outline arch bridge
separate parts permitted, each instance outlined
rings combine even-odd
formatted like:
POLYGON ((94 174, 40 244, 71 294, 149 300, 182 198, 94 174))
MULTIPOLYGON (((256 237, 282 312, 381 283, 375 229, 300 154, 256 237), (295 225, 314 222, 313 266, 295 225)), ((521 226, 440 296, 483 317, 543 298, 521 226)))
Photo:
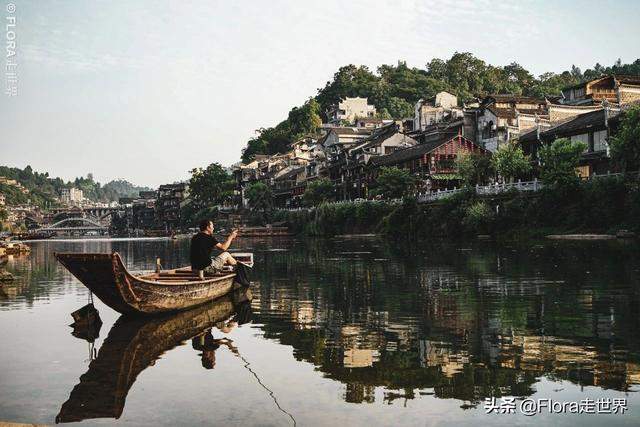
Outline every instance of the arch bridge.
POLYGON ((67 218, 37 230, 40 232, 50 232, 73 231, 99 231, 106 232, 108 231, 108 227, 102 224, 97 220, 84 217, 73 217, 71 218, 67 218), (81 225, 75 225, 79 223, 81 225))

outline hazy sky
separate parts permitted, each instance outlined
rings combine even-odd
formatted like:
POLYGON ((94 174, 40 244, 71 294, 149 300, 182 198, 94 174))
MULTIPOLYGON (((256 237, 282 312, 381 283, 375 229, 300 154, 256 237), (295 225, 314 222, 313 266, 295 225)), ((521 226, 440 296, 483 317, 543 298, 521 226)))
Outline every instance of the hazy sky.
MULTIPOLYGON (((328 81, 339 66, 354 63, 376 68, 379 64, 395 64, 399 59, 422 68, 433 57, 448 58, 456 51, 468 51, 496 66, 516 61, 537 75, 546 71, 560 72, 575 64, 585 70, 597 62, 609 66, 618 58, 628 63, 640 57, 640 1, 582 2, 556 1, 469 1, 459 0, 411 1, 202 1, 76 1, 16 0, 17 33, 18 97, 8 97, 0 93, 0 164, 23 167, 27 165, 67 180, 91 172, 102 182, 121 177, 138 184, 153 186, 187 178, 189 169, 215 162, 228 166, 238 160, 243 146, 259 127, 273 126, 285 117, 291 107, 301 104, 328 81)), ((8 0, 1 1, 4 16, 8 0)))

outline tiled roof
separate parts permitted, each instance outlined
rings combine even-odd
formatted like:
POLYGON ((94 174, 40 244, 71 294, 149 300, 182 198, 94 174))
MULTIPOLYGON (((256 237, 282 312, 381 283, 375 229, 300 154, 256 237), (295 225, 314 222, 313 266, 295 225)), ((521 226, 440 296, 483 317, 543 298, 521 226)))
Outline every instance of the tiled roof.
POLYGON ((563 91, 567 90, 581 87, 587 84, 606 79, 610 78, 614 78, 618 82, 623 84, 640 85, 640 76, 636 75, 625 75, 621 74, 617 75, 606 75, 590 80, 586 81, 573 85, 562 88, 563 91))
MULTIPOLYGON (((540 132, 540 139, 547 140, 575 135, 589 131, 601 130, 605 129, 605 109, 593 111, 581 114, 573 118, 557 123, 550 128, 540 132)), ((521 142, 531 142, 536 140, 536 128, 522 135, 517 139, 521 142)), ((619 112, 610 109, 609 114, 609 121, 618 121, 619 112)))
POLYGON ((540 99, 532 97, 523 96, 511 94, 493 94, 488 96, 484 99, 488 98, 492 98, 499 102, 511 102, 522 103, 543 104, 546 102, 544 99, 540 99))
POLYGON ((305 166, 294 167, 292 166, 290 170, 286 171, 285 170, 281 171, 279 175, 278 175, 273 179, 278 180, 283 180, 288 179, 294 177, 300 172, 306 168, 305 166))
POLYGON ((375 130, 371 135, 361 140, 359 144, 350 150, 353 151, 370 147, 383 142, 383 141, 397 133, 399 128, 393 123, 375 130))
POLYGON ((376 166, 381 166, 400 163, 405 161, 418 158, 425 154, 430 152, 442 145, 450 141, 452 138, 450 134, 436 134, 426 142, 412 147, 398 150, 393 153, 371 159, 371 163, 376 166))
POLYGON ((618 82, 622 84, 640 85, 640 76, 638 75, 616 75, 615 77, 618 82))

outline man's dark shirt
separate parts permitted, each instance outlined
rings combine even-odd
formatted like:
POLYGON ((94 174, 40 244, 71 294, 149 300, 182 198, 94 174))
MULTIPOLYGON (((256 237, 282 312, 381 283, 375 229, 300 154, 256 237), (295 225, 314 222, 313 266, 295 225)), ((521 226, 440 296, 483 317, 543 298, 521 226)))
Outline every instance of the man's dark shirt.
POLYGON ((200 232, 192 237, 190 249, 190 260, 192 269, 197 270, 203 270, 211 264, 211 258, 212 252, 218 242, 214 237, 202 232, 200 232))

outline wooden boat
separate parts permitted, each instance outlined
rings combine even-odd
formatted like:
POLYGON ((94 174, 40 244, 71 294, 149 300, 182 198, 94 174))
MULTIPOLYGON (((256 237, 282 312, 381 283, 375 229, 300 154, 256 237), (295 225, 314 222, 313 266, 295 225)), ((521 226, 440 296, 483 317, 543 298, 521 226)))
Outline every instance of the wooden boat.
POLYGON ((222 298, 186 311, 149 318, 122 316, 116 321, 104 341, 95 359, 90 362, 87 372, 80 376, 80 382, 73 388, 68 399, 62 406, 56 418, 56 423, 76 422, 88 419, 103 418, 120 418, 124 408, 127 395, 140 373, 150 366, 165 353, 215 326, 215 324, 235 315, 238 323, 243 323, 238 317, 245 309, 250 310, 251 295, 249 290, 242 291, 238 290, 222 298))
MULTIPOLYGON (((231 271, 205 275, 204 279, 199 278, 197 272, 192 272, 190 267, 136 275, 129 272, 118 253, 54 253, 58 261, 103 302, 114 310, 124 314, 152 314, 182 310, 202 304, 227 294, 233 289, 235 273, 231 271)), ((252 258, 252 254, 233 254, 240 259, 247 257, 252 258)))

